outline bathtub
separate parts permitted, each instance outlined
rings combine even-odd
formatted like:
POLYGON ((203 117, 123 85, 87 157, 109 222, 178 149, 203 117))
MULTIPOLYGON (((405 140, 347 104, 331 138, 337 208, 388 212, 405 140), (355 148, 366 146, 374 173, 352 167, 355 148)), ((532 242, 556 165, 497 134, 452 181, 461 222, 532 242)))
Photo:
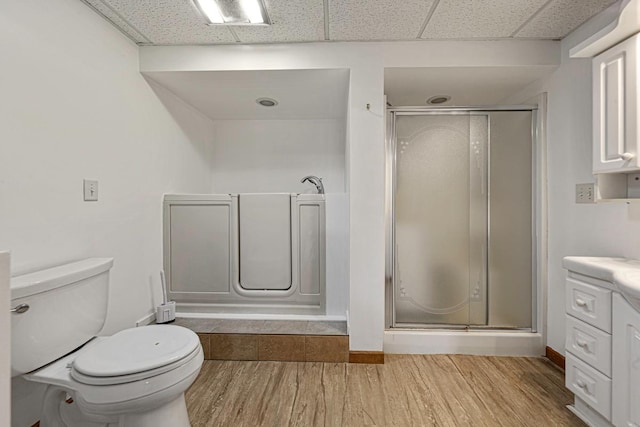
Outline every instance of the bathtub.
POLYGON ((325 311, 325 262, 326 256, 325 197, 319 194, 276 193, 242 194, 173 194, 163 196, 163 256, 169 298, 176 301, 180 313, 242 313, 290 315, 323 315, 325 311))

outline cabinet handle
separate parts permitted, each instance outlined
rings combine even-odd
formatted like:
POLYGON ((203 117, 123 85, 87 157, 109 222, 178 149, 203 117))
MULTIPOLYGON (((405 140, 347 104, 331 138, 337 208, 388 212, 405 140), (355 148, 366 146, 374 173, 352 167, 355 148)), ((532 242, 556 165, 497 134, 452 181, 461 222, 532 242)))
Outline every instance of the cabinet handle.
POLYGON ((635 156, 633 153, 632 153, 627 152, 623 153, 619 156, 621 160, 626 161, 632 160, 635 156))
POLYGON ((581 339, 578 339, 576 342, 578 346, 583 348, 586 352, 590 352, 589 347, 589 343, 581 339))
POLYGON ((586 394, 589 394, 588 384, 586 383, 582 380, 577 380, 576 383, 577 386, 585 391, 586 394))
POLYGON ((11 313, 20 314, 24 313, 30 309, 30 306, 27 304, 19 304, 19 305, 11 309, 10 310, 11 313))
POLYGON ((579 298, 575 300, 577 306, 580 307, 584 308, 587 312, 588 310, 589 312, 587 302, 579 298))

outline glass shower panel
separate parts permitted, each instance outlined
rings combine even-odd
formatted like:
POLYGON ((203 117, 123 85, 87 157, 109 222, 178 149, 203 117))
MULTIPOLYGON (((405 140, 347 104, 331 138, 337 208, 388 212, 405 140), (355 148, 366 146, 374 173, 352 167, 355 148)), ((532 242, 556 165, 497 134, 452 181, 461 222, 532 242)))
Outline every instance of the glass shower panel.
POLYGON ((528 328, 532 327, 532 260, 533 256, 532 219, 532 135, 531 131, 532 115, 530 111, 491 112, 490 131, 491 135, 490 158, 490 196, 491 216, 489 224, 490 243, 488 252, 489 256, 489 325, 493 327, 528 328))
POLYGON ((395 324, 484 325, 487 319, 486 300, 487 163, 488 121, 487 115, 400 115, 396 115, 395 171, 395 255, 394 276, 395 324))

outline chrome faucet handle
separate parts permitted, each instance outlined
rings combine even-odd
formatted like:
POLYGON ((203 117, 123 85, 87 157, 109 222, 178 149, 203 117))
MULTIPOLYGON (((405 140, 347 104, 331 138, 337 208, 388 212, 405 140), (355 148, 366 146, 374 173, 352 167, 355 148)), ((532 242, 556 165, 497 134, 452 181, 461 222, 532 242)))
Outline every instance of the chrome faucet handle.
POLYGON ((308 181, 314 184, 315 185, 318 192, 318 194, 324 194, 324 187, 322 182, 322 178, 315 176, 309 175, 311 176, 306 176, 302 178, 301 183, 308 181))

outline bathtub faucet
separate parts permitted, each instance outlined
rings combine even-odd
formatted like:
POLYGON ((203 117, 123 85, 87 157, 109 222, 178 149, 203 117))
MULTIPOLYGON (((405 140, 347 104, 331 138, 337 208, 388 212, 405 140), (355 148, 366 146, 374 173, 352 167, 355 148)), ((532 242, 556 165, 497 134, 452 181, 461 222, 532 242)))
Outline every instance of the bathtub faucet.
POLYGON ((321 178, 314 176, 305 176, 301 181, 301 183, 306 183, 304 182, 308 181, 316 186, 318 194, 324 194, 324 187, 321 178))

